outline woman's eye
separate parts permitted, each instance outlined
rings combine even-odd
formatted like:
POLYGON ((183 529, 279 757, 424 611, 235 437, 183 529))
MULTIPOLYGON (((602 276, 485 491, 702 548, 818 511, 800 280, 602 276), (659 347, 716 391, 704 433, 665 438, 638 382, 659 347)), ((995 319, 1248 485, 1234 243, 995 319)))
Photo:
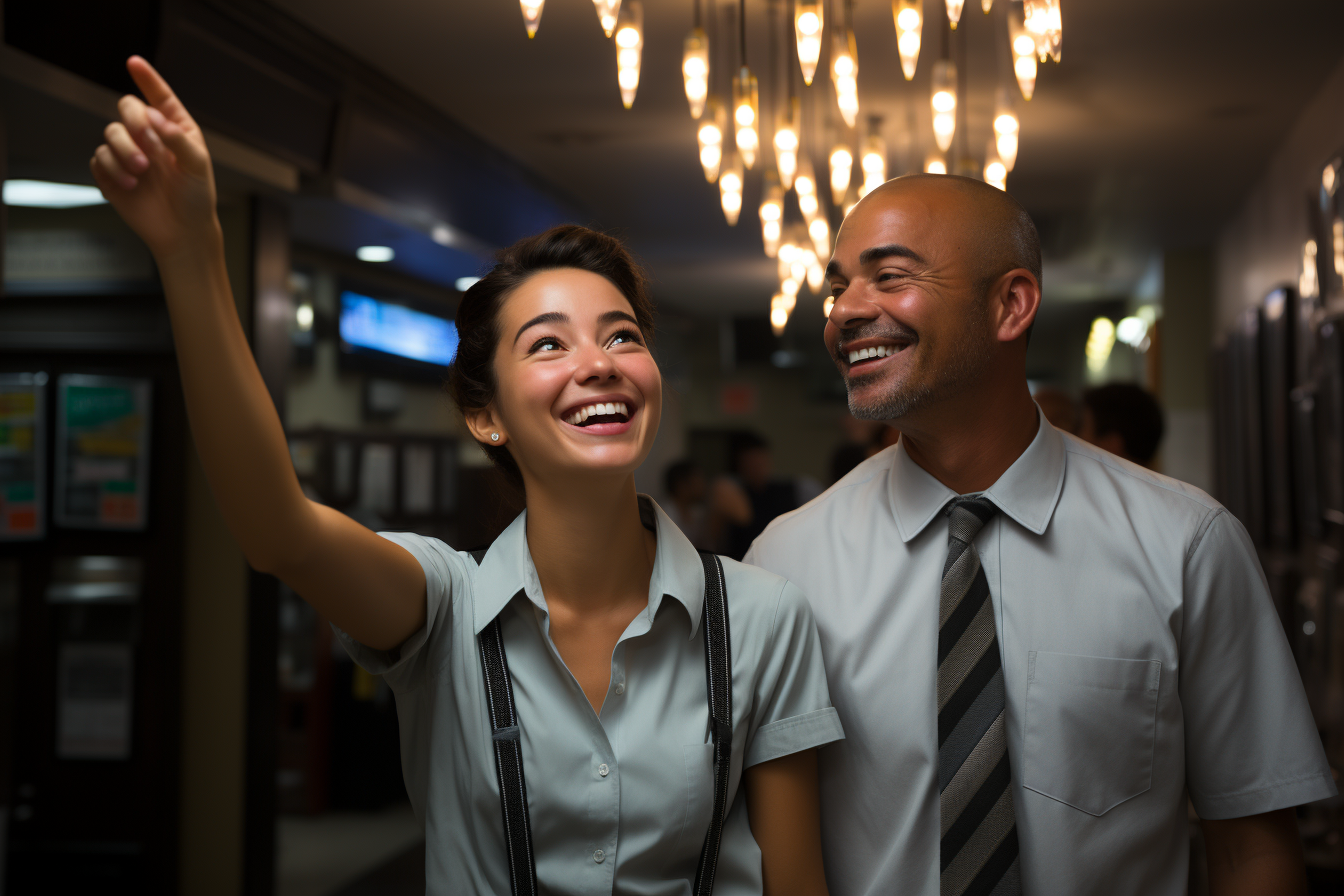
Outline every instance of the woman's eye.
POLYGON ((531 348, 531 352, 546 352, 559 350, 562 346, 556 338, 546 337, 536 341, 531 348))
POLYGON ((639 335, 631 330, 624 330, 617 332, 612 338, 611 345, 626 343, 642 344, 639 335))

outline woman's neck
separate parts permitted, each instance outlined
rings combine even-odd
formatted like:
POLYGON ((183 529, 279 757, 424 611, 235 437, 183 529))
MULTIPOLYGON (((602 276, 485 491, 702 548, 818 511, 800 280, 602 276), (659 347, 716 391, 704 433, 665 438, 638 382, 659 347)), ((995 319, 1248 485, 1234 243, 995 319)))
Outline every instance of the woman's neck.
POLYGON ((616 482, 588 480, 572 483, 566 489, 542 488, 531 482, 528 490, 526 532, 528 544, 547 602, 559 601, 576 608, 598 610, 627 602, 634 596, 647 595, 656 549, 655 535, 642 526, 633 475, 616 482))

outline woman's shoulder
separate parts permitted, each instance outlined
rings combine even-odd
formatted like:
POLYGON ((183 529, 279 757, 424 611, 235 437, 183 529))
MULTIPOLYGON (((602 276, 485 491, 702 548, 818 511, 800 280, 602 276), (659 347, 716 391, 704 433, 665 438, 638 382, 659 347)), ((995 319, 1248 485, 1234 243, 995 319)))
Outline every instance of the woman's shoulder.
POLYGON ((769 622, 781 615, 810 615, 810 607, 806 597, 801 590, 788 579, 766 570, 725 557, 721 557, 728 594, 730 617, 767 615, 764 621, 769 622))
POLYGON ((446 581, 470 577, 470 569, 476 565, 471 552, 455 550, 439 538, 406 531, 378 531, 378 535, 403 547, 419 561, 429 581, 435 578, 446 581))

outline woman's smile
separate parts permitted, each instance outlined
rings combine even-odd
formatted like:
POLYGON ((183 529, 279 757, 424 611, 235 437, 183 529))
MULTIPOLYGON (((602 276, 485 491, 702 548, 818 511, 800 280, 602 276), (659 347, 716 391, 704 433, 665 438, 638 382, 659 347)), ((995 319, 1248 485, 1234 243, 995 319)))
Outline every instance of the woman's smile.
POLYGON ((610 436, 623 434, 632 427, 638 406, 634 399, 624 395, 601 395, 585 400, 581 404, 573 406, 560 415, 560 419, 570 428, 591 436, 610 436))

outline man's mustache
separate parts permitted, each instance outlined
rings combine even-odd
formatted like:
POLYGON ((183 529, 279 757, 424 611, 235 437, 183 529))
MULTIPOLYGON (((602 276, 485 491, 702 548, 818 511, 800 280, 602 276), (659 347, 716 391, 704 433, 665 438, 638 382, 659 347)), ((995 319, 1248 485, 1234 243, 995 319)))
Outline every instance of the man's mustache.
POLYGON ((919 336, 914 330, 899 324, 886 323, 882 324, 864 324, 844 330, 836 343, 834 358, 837 362, 846 362, 850 344, 864 340, 877 339, 904 343, 912 345, 918 342, 919 336))

